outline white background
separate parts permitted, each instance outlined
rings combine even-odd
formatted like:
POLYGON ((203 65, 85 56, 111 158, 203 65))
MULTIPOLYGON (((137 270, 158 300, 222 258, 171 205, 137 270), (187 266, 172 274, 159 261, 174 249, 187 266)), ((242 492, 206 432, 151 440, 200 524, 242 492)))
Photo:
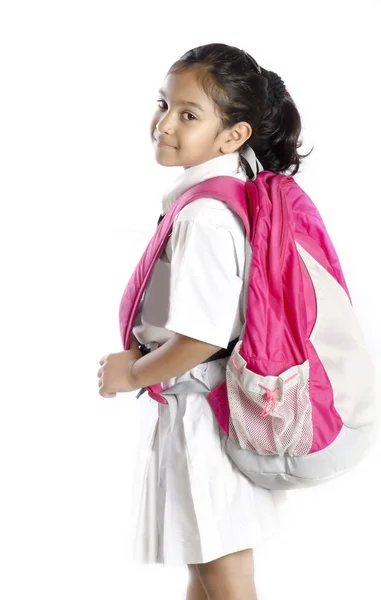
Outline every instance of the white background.
MULTIPOLYGON (((41 600, 111 600, 133 599, 180 600, 185 595, 187 568, 135 567, 129 561, 130 489, 133 475, 138 401, 133 393, 106 400, 98 394, 98 362, 105 353, 122 351, 117 312, 124 287, 154 228, 160 211, 161 192, 182 170, 162 168, 155 163, 149 137, 149 124, 159 87, 169 66, 185 51, 202 43, 223 42, 246 49, 265 67, 281 74, 302 115, 305 152, 316 145, 297 180, 318 206, 338 252, 376 367, 380 360, 380 270, 379 179, 380 157, 379 34, 381 18, 379 1, 281 2, 168 1, 130 6, 121 1, 2 1, 0 12, 1 277, 0 560, 0 595, 3 600, 30 599, 33 595, 41 600)), ((380 513, 380 442, 356 471, 320 488, 290 492, 281 512, 281 535, 256 551, 256 578, 259 600, 379 599, 380 513)))

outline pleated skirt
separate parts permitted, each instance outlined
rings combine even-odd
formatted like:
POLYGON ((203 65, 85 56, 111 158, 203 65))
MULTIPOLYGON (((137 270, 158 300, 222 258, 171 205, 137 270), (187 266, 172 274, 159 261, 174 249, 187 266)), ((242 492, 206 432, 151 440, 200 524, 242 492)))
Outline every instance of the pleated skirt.
POLYGON ((168 405, 159 404, 145 393, 140 399, 142 413, 132 495, 132 529, 130 541, 131 561, 140 564, 154 563, 168 565, 200 564, 214 560, 222 556, 248 548, 255 548, 279 532, 279 518, 278 507, 286 500, 286 493, 280 490, 273 491, 259 488, 240 472, 223 448, 221 431, 207 400, 207 393, 193 392, 185 394, 165 394, 168 405))

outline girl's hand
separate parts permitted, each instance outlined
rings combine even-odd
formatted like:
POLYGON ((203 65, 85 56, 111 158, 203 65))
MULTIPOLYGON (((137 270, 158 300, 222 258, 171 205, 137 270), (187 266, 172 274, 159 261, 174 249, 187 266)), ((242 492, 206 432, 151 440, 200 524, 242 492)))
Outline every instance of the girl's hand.
POLYGON ((98 362, 102 366, 98 371, 97 375, 99 379, 98 383, 100 395, 106 398, 116 397, 116 393, 133 391, 139 388, 132 375, 132 368, 134 364, 142 355, 138 347, 137 341, 133 337, 130 350, 106 355, 98 362))

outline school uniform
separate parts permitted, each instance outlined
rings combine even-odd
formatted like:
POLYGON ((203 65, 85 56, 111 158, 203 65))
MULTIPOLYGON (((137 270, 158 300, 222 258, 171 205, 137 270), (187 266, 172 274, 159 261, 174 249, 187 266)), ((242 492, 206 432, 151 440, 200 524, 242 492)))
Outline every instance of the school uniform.
MULTIPOLYGON (((205 563, 230 553, 257 546, 278 531, 277 505, 284 500, 284 493, 257 487, 238 470, 221 445, 222 434, 207 400, 208 392, 226 379, 226 358, 198 365, 187 372, 162 383, 167 405, 157 403, 146 394, 139 398, 142 415, 132 498, 133 518, 132 561, 142 564, 151 563, 178 565, 205 563)), ((201 198, 184 207, 176 216, 171 235, 161 256, 155 266, 135 320, 133 332, 139 342, 154 350, 178 333, 224 348, 234 339, 239 337, 244 323, 246 292, 244 284, 245 272, 251 256, 242 222, 224 202, 210 198, 201 198)), ((219 175, 229 175, 246 182, 248 176, 236 151, 186 169, 163 196, 162 213, 166 212, 183 192, 200 182, 219 175)))

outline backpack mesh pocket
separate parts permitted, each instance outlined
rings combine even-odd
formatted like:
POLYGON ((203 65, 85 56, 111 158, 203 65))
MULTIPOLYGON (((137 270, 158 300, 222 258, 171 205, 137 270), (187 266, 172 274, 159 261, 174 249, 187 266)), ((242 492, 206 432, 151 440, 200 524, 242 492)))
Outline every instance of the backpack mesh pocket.
POLYGON ((247 369, 245 360, 234 350, 227 365, 226 378, 230 412, 229 423, 229 437, 243 449, 251 450, 263 455, 307 455, 313 443, 313 429, 311 405, 309 391, 309 361, 291 368, 278 376, 272 376, 262 377, 247 369), (238 361, 240 365, 237 370, 238 361))

